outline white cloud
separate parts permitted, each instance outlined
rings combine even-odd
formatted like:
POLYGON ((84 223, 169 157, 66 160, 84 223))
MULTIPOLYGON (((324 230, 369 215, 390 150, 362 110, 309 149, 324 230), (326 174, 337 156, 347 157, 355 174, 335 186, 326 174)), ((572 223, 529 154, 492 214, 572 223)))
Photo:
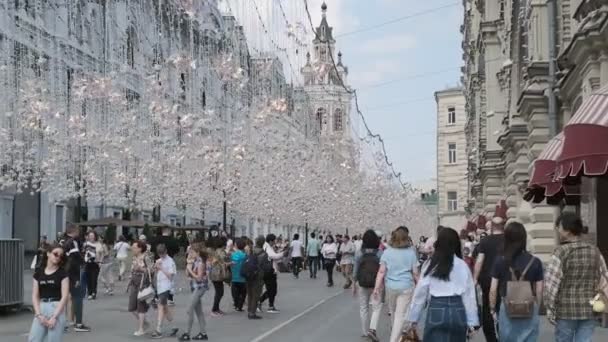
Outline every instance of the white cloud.
MULTIPOLYGON (((321 6, 324 1, 328 5, 327 18, 329 25, 334 28, 334 36, 354 30, 358 28, 360 24, 359 19, 350 12, 350 7, 346 5, 352 1, 352 0, 308 0, 308 5, 315 28, 320 23, 322 14, 321 10, 321 6)), ((296 1, 300 2, 301 0, 296 1)))
POLYGON ((367 65, 365 70, 359 70, 355 73, 351 74, 350 81, 356 88, 372 85, 384 81, 392 75, 401 73, 403 66, 401 62, 395 60, 383 59, 376 59, 378 60, 373 60, 367 65))
POLYGON ((414 48, 416 44, 416 39, 414 35, 407 33, 401 33, 397 34, 389 35, 375 39, 367 40, 358 45, 357 50, 359 52, 367 54, 382 55, 401 52, 405 50, 414 48))

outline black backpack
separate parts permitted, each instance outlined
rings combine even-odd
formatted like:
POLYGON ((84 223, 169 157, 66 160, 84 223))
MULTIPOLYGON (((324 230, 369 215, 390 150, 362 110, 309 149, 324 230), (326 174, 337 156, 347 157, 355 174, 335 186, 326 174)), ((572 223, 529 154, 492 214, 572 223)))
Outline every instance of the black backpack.
POLYGON ((357 275, 357 281, 360 287, 365 288, 374 288, 376 281, 376 277, 380 268, 380 259, 377 255, 376 251, 372 252, 367 252, 363 254, 359 261, 359 265, 357 275))
POLYGON ((264 275, 269 275, 274 273, 274 270, 273 263, 269 258, 268 253, 264 252, 260 254, 260 268, 264 275))
POLYGON ((252 254, 248 255, 248 256, 242 267, 240 272, 241 276, 245 278, 247 280, 254 280, 257 276, 260 270, 258 264, 257 256, 252 253, 252 254))

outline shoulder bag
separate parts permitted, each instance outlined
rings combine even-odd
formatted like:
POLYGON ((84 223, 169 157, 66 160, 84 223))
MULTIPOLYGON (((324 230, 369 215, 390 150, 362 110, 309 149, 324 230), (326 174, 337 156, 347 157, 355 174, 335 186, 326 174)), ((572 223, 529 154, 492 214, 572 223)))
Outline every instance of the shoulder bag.
POLYGON ((150 270, 144 258, 144 266, 146 269, 147 274, 149 279, 149 283, 147 287, 143 288, 144 279, 145 275, 142 275, 141 281, 140 282, 139 291, 137 297, 138 301, 146 301, 152 299, 155 295, 155 291, 153 286, 152 285, 153 282, 150 270))
POLYGON ((599 278, 597 288, 597 295, 589 302, 593 307, 593 311, 597 313, 601 313, 608 314, 608 270, 606 269, 606 265, 602 260, 601 256, 601 252, 596 247, 596 263, 599 274, 599 278))
POLYGON ((413 327, 408 330, 403 332, 399 341, 402 342, 420 342, 422 341, 419 336, 417 332, 416 328, 413 327))

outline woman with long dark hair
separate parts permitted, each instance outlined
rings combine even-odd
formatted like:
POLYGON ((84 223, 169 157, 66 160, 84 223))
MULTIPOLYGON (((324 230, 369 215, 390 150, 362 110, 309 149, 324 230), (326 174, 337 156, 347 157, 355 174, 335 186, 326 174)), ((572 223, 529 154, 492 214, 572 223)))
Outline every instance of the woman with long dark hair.
POLYGON ((149 308, 147 301, 138 299, 138 295, 139 291, 151 285, 153 280, 152 271, 153 263, 147 259, 146 250, 147 252, 147 244, 140 240, 138 240, 133 243, 131 248, 133 256, 130 282, 128 286, 129 298, 128 311, 133 314, 137 321, 137 329, 134 333, 135 336, 142 336, 146 334, 145 330, 147 325, 146 318, 146 313, 148 312, 149 308))
POLYGON ((479 321, 475 291, 475 287, 471 273, 467 265, 462 259, 462 254, 460 238, 455 230, 446 227, 440 230, 434 246, 434 252, 428 266, 423 272, 424 276, 417 285, 414 293, 408 319, 415 328, 425 304, 429 299, 428 312, 424 332, 423 341, 438 341, 465 342, 467 338, 467 332, 472 332, 474 327, 479 326, 479 321))
POLYGON ((225 238, 213 237, 210 243, 210 247, 209 251, 210 257, 211 271, 209 276, 214 288, 214 300, 211 315, 214 317, 224 316, 224 312, 220 308, 221 300, 224 295, 224 283, 229 273, 228 267, 229 263, 229 258, 226 253, 225 249, 226 247, 225 242, 225 238))
POLYGON ((64 251, 62 247, 56 244, 54 245, 48 245, 46 251, 42 256, 41 265, 35 272, 33 278, 32 301, 35 315, 31 328, 28 341, 33 342, 59 342, 63 340, 64 327, 66 323, 65 310, 69 292, 69 280, 68 275, 63 267, 64 255, 64 251))
POLYGON ((336 260, 338 251, 338 247, 332 235, 326 235, 325 242, 322 248, 321 253, 324 259, 324 265, 327 272, 328 281, 327 286, 332 287, 334 286, 333 277, 333 271, 336 264, 336 260))
POLYGON ((543 286, 543 270, 541 261, 526 251, 527 234, 524 226, 517 222, 507 224, 504 235, 504 256, 498 257, 493 266, 490 293, 490 312, 499 326, 499 336, 501 341, 533 342, 538 340, 539 334, 539 319, 538 310, 542 296, 543 286), (497 295, 503 298, 502 303, 507 293, 507 282, 519 280, 529 281, 536 299, 536 306, 531 318, 510 318, 504 305, 500 305, 498 316, 496 311, 497 295))

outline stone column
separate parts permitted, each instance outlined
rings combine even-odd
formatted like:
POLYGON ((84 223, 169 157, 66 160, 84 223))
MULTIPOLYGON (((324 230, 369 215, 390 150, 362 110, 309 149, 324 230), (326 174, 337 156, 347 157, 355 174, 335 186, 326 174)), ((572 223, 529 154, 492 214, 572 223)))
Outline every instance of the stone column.
POLYGON ((507 202, 508 208, 507 215, 508 219, 514 219, 518 217, 518 211, 522 198, 520 187, 528 178, 528 167, 530 163, 527 155, 528 151, 526 143, 527 143, 528 133, 526 124, 520 117, 514 117, 509 124, 509 127, 506 132, 499 140, 499 142, 505 151, 508 151, 505 156, 505 188, 507 196, 507 202))
MULTIPOLYGON (((546 76, 546 63, 532 63, 529 69, 533 80, 523 92, 520 98, 518 110, 522 118, 526 120, 529 133, 527 139, 529 167, 529 172, 532 171, 533 162, 543 150, 550 138, 549 131, 548 104, 544 92, 548 85, 546 76)), ((526 226, 530 239, 530 247, 531 251, 540 257, 543 261, 547 261, 555 246, 556 242, 556 237, 554 227, 554 222, 559 211, 557 207, 548 205, 544 202, 540 204, 533 204, 530 213, 530 223, 526 226)))
POLYGON ((480 172, 480 179, 483 187, 484 205, 484 211, 493 214, 495 211, 495 207, 499 200, 504 199, 504 163, 502 159, 502 151, 486 151, 480 172))

